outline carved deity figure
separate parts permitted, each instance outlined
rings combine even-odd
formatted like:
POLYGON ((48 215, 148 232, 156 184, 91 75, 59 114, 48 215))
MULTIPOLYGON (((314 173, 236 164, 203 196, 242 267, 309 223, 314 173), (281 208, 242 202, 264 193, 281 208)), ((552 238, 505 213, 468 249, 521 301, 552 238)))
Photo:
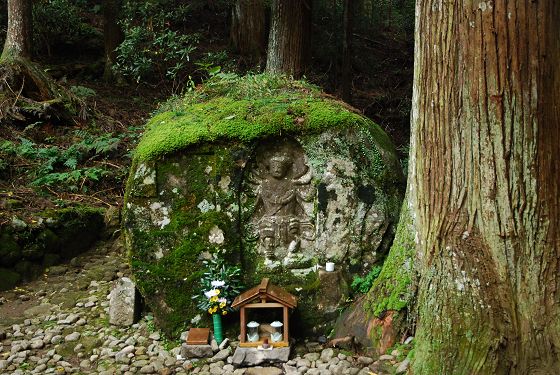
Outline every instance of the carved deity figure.
POLYGON ((253 172, 253 182, 258 185, 255 190, 257 199, 256 200, 254 219, 258 229, 259 241, 259 247, 269 261, 289 257, 298 252, 302 240, 313 240, 315 227, 306 213, 304 204, 314 198, 311 183, 312 174, 309 167, 305 164, 302 152, 298 152, 289 143, 263 152, 257 163, 257 167, 253 172))

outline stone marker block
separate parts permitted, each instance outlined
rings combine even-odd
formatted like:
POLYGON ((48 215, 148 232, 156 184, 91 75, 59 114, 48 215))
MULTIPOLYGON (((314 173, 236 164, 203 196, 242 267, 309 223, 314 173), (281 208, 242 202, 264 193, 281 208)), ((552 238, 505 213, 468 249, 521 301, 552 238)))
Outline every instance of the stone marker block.
POLYGON ((232 359, 233 359, 232 364, 237 367, 241 367, 255 366, 263 364, 284 363, 289 360, 290 351, 290 347, 274 348, 271 350, 258 350, 255 348, 248 348, 238 347, 235 352, 232 359))
POLYGON ((213 356, 213 351, 211 345, 188 345, 185 343, 183 343, 181 349, 181 356, 185 358, 209 358, 213 356))
POLYGON ((124 277, 116 282, 110 294, 109 320, 111 324, 121 326, 130 326, 135 323, 137 316, 138 306, 138 298, 134 282, 128 278, 124 277))

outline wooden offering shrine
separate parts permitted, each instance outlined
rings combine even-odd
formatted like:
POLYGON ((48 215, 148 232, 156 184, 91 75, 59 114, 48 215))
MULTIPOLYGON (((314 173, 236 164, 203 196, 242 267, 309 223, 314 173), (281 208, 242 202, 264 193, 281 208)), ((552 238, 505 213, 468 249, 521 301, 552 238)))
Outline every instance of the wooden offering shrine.
POLYGON ((247 309, 278 308, 283 309, 283 336, 281 341, 269 343, 274 347, 285 347, 289 346, 289 309, 297 308, 297 298, 280 287, 270 284, 268 278, 263 278, 260 284, 236 297, 232 304, 232 308, 240 308, 240 328, 241 334, 240 347, 257 347, 262 346, 264 337, 259 337, 258 341, 252 342, 248 342, 247 337, 247 309))

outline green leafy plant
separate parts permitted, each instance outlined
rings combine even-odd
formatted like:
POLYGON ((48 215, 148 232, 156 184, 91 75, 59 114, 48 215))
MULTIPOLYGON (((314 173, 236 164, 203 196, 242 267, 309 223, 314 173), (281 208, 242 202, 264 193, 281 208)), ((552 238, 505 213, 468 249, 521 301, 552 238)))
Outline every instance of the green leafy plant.
POLYGON ((167 80, 184 80, 187 76, 187 67, 190 62, 190 57, 199 42, 200 34, 185 34, 173 27, 182 24, 189 14, 189 6, 185 5, 177 6, 176 2, 168 0, 157 0, 148 2, 126 1, 123 7, 123 16, 121 23, 125 36, 124 40, 117 49, 117 62, 115 70, 124 76, 132 78, 138 83, 145 81, 158 83, 167 80))
POLYGON ((30 167, 26 173, 31 180, 31 186, 56 186, 67 188, 72 191, 80 190, 87 191, 86 181, 98 181, 110 173, 104 166, 86 166, 82 164, 97 158, 101 158, 117 149, 122 137, 115 137, 109 134, 94 135, 82 130, 78 130, 73 134, 77 142, 66 148, 48 145, 38 145, 27 138, 20 138, 20 142, 3 141, 0 145, 0 155, 15 156, 25 159, 30 162, 30 167))
POLYGON ((380 266, 374 266, 367 275, 363 277, 355 276, 351 284, 351 288, 355 291, 364 294, 368 292, 376 278, 378 277, 381 271, 382 267, 380 266))
POLYGON ((206 269, 200 283, 201 293, 192 297, 197 301, 197 306, 203 311, 213 314, 218 314, 225 315, 232 310, 231 307, 233 300, 240 292, 241 288, 240 277, 240 267, 226 264, 224 260, 215 255, 209 260, 204 262, 206 269))
POLYGON ((79 86, 72 86, 70 87, 70 91, 75 95, 81 98, 85 98, 89 97, 94 96, 96 95, 96 91, 92 89, 82 86, 77 85, 79 86))

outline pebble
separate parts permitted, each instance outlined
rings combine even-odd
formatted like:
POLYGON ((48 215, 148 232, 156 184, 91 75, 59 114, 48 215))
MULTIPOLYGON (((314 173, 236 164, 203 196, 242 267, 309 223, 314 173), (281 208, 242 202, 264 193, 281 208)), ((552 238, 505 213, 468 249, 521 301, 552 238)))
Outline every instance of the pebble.
POLYGON ((66 342, 71 342, 76 341, 80 338, 81 334, 78 332, 74 332, 68 335, 64 338, 66 342))
POLYGON ((406 372, 409 366, 410 362, 411 361, 407 358, 399 364, 397 368, 395 373, 397 374, 401 374, 406 372))
POLYGON ((386 354, 379 356, 379 360, 384 361, 389 361, 394 360, 395 357, 392 355, 386 354))

